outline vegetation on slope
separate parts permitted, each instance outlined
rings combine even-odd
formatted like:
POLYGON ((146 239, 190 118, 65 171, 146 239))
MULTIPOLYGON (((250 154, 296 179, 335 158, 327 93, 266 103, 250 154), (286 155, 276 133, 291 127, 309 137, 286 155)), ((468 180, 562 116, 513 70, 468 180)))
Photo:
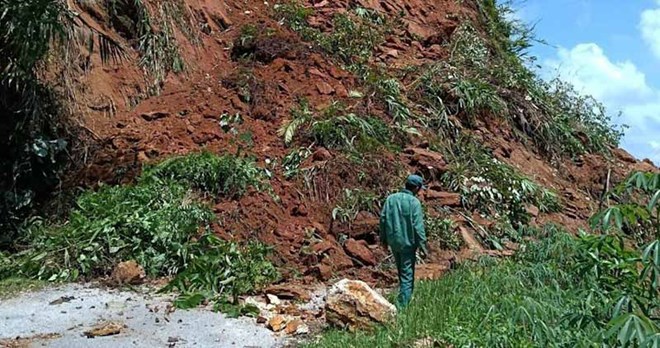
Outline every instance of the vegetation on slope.
POLYGON ((181 301, 182 306, 196 305, 203 299, 223 299, 228 295, 233 301, 237 295, 251 292, 278 279, 278 273, 266 257, 270 249, 256 242, 243 245, 221 240, 213 235, 210 226, 215 217, 208 204, 200 200, 200 195, 209 194, 233 197, 242 195, 248 187, 262 185, 263 172, 249 159, 229 155, 217 156, 207 152, 169 159, 145 170, 134 185, 106 187, 82 194, 65 223, 53 225, 38 221, 26 226, 19 246, 23 246, 19 252, 12 255, 0 255, 0 279, 19 276, 35 279, 54 281, 107 275, 118 262, 135 259, 150 276, 177 276, 167 289, 178 289, 188 297, 195 295, 197 302, 181 301))
POLYGON ((375 333, 330 331, 309 347, 384 347, 449 345, 464 347, 657 347, 660 343, 660 325, 658 292, 660 288, 660 198, 660 174, 635 173, 615 191, 618 197, 633 195, 635 199, 625 199, 594 216, 592 229, 602 231, 602 235, 582 234, 577 238, 551 225, 538 232, 514 258, 500 261, 484 258, 477 262, 468 262, 439 280, 422 283, 416 288, 412 305, 400 314, 393 325, 378 328, 375 333), (634 243, 641 235, 644 242, 634 243))

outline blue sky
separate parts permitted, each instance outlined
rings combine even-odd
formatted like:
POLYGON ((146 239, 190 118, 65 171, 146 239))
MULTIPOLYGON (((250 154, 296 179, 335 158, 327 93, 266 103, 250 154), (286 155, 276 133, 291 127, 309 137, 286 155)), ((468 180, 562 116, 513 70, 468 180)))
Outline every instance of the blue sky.
POLYGON ((613 120, 618 123, 624 123, 630 126, 621 146, 639 158, 650 158, 660 166, 660 0, 516 0, 517 16, 528 23, 535 23, 537 37, 546 41, 549 45, 536 45, 531 51, 538 59, 544 77, 559 77, 572 83, 582 92, 593 95, 607 106, 611 114, 615 115, 621 110, 623 117, 613 120))

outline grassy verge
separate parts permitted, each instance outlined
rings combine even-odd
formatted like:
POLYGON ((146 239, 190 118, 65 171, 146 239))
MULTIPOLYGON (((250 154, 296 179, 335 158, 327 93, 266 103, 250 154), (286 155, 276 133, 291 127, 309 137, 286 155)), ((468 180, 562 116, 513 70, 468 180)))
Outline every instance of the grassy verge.
POLYGON ((14 296, 20 293, 39 290, 45 287, 47 283, 43 281, 36 280, 24 278, 12 278, 14 277, 0 280, 0 300, 9 298, 14 296))
POLYGON ((596 331, 593 327, 580 328, 563 319, 570 313, 580 312, 584 302, 581 292, 586 285, 576 277, 574 273, 563 271, 570 268, 571 256, 575 253, 576 241, 565 234, 559 233, 544 241, 528 246, 527 250, 514 259, 497 262, 492 259, 483 259, 478 262, 465 264, 447 276, 435 281, 418 283, 412 305, 398 316, 396 322, 390 326, 377 328, 374 333, 360 332, 328 331, 318 341, 307 345, 312 347, 412 347, 423 338, 430 348, 435 341, 439 346, 452 345, 456 347, 501 347, 580 346, 588 344, 596 331))

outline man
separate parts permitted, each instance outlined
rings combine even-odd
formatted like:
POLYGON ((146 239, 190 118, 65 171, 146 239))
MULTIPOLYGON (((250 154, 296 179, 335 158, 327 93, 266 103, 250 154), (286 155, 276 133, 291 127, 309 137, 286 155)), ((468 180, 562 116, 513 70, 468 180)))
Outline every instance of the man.
POLYGON ((398 308, 405 308, 411 300, 414 286, 414 274, 417 249, 421 249, 422 253, 426 256, 426 238, 422 206, 416 195, 421 189, 425 188, 423 184, 423 178, 417 175, 409 175, 405 183, 405 189, 388 197, 383 206, 380 218, 380 235, 381 243, 391 249, 397 266, 400 289, 397 301, 398 308))

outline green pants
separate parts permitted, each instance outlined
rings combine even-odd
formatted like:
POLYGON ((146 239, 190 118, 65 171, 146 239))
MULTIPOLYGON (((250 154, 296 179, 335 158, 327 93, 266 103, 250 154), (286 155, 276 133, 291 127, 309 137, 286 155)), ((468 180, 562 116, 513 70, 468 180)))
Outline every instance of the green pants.
POLYGON ((410 302, 412 297, 414 286, 414 274, 415 270, 416 254, 415 250, 410 251, 394 252, 393 253, 397 268, 399 281, 399 292, 396 304, 398 308, 405 308, 410 302))

